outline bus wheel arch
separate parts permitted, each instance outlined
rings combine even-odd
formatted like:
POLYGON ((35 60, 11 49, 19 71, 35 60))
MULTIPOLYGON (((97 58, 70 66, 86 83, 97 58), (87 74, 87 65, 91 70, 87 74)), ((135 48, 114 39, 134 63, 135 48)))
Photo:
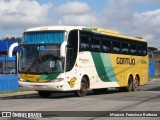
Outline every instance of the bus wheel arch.
POLYGON ((83 75, 82 79, 85 78, 87 83, 87 88, 90 88, 90 84, 89 77, 87 75, 83 75))
POLYGON ((137 78, 138 80, 138 86, 140 86, 140 78, 139 74, 136 74, 135 79, 137 78))
POLYGON ((127 87, 126 85, 125 89, 127 89, 124 91, 131 92, 133 89, 133 75, 131 73, 128 77, 127 87))
POLYGON ((133 91, 137 91, 138 89, 139 84, 140 86, 140 78, 138 74, 136 74, 133 80, 133 89, 132 87, 133 91))
POLYGON ((81 79, 80 85, 80 89, 74 92, 75 95, 79 97, 83 97, 87 95, 87 90, 89 87, 89 77, 86 75, 84 75, 81 79))

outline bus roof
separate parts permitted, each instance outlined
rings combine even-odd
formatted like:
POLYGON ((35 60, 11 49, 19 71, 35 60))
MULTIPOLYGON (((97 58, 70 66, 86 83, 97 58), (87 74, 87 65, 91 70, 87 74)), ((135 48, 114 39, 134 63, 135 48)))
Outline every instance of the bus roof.
POLYGON ((54 30, 62 30, 69 31, 74 29, 78 29, 81 30, 81 29, 86 27, 83 26, 40 26, 42 27, 38 27, 30 28, 26 30, 27 32, 36 31, 41 31, 54 30))
POLYGON ((105 35, 117 37, 122 38, 134 40, 141 41, 146 41, 141 37, 133 37, 120 34, 119 32, 110 30, 97 27, 93 27, 77 26, 40 26, 42 27, 37 27, 31 28, 26 30, 26 32, 36 31, 40 31, 55 30, 62 30, 69 31, 75 29, 89 31, 95 33, 97 33, 105 35))
MULTIPOLYGON (((145 43, 145 40, 141 37, 135 37, 123 35, 120 33, 119 32, 110 30, 97 27, 90 27, 89 29, 93 31, 94 33, 94 31, 97 32, 98 32, 105 35, 112 36, 120 38, 131 39, 131 40, 144 41, 145 43)), ((87 27, 87 29, 88 29, 88 28, 87 27)))

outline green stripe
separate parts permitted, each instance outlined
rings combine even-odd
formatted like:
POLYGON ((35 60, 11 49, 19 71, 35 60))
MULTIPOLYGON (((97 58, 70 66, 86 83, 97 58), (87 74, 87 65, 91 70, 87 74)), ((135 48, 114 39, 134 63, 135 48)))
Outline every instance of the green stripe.
POLYGON ((96 70, 100 79, 105 82, 112 82, 117 81, 117 79, 114 73, 114 71, 112 65, 112 64, 108 55, 109 54, 103 53, 101 53, 91 52, 92 57, 96 68, 96 70))
POLYGON ((55 79, 61 74, 52 74, 48 76, 47 79, 55 79))

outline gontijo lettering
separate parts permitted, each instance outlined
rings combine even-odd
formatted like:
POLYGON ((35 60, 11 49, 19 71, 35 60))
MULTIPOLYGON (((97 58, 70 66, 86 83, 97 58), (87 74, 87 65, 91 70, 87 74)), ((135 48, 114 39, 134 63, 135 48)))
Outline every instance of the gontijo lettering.
POLYGON ((135 59, 133 58, 125 58, 117 57, 116 61, 118 65, 119 64, 123 64, 126 65, 124 64, 129 65, 135 65, 135 59))

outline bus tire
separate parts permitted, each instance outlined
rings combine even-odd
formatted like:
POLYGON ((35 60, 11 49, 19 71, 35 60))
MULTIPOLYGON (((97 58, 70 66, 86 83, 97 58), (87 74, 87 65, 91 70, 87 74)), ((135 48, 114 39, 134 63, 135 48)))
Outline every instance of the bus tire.
POLYGON ((43 98, 49 98, 51 96, 51 92, 49 91, 38 91, 39 96, 43 98))
POLYGON ((126 92, 131 92, 133 89, 133 80, 131 76, 129 76, 128 80, 128 84, 126 88, 125 86, 126 92))
POLYGON ((109 88, 102 88, 100 89, 92 89, 95 94, 103 94, 107 93, 108 89, 109 88))
POLYGON ((132 87, 133 91, 137 91, 138 90, 139 80, 137 76, 136 76, 134 80, 133 81, 133 89, 132 87))
POLYGON ((87 95, 87 92, 88 84, 85 78, 83 77, 81 81, 81 83, 80 90, 75 91, 74 94, 79 97, 83 97, 87 95))

